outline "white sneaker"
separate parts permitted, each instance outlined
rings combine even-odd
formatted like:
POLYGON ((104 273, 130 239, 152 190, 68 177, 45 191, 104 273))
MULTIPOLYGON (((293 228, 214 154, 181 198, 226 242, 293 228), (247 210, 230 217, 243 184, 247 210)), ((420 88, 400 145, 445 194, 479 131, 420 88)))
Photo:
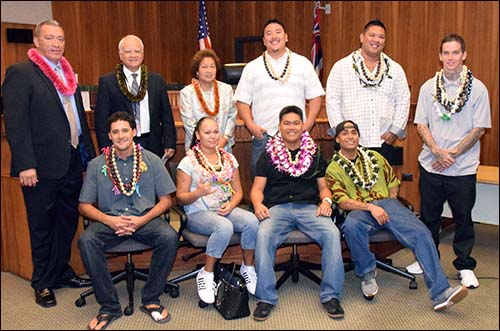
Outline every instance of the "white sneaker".
POLYGON ((202 301, 208 304, 214 303, 215 299, 215 289, 216 285, 214 281, 214 272, 206 272, 203 267, 197 275, 196 280, 197 278, 197 287, 199 296, 202 301))
POLYGON ((244 279, 246 284, 247 289, 250 294, 255 295, 257 280, 257 275, 254 266, 247 266, 243 264, 242 264, 240 269, 240 273, 244 279))
POLYGON ((406 268, 407 271, 412 274, 417 275, 423 274, 423 270, 422 270, 420 265, 418 261, 415 261, 415 262, 408 266, 406 268))
POLYGON ((462 285, 468 288, 475 288, 479 287, 479 283, 473 271, 468 269, 462 269, 464 270, 459 270, 458 275, 459 279, 461 279, 461 281, 462 285))
POLYGON ((442 311, 448 308, 464 299, 468 295, 468 290, 463 286, 458 286, 453 288, 450 287, 441 294, 437 300, 432 300, 433 307, 435 311, 442 311))

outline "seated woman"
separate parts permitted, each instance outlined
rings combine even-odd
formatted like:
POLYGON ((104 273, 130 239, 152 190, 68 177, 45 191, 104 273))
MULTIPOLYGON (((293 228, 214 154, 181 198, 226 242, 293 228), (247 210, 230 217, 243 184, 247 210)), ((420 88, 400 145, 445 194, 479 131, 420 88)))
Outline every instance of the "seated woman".
POLYGON ((231 86, 225 83, 216 80, 217 72, 220 68, 220 61, 215 52, 211 49, 204 49, 197 52, 193 57, 191 63, 191 67, 192 83, 183 88, 180 92, 180 111, 185 131, 185 148, 188 150, 196 123, 203 117, 209 116, 217 121, 221 134, 218 145, 231 153, 234 142, 233 134, 236 123, 236 109, 233 97, 233 90, 231 86))
POLYGON ((238 163, 234 156, 219 146, 220 133, 219 128, 215 120, 209 117, 203 117, 197 122, 189 150, 179 164, 177 170, 177 200, 183 205, 188 218, 187 228, 191 231, 209 236, 206 251, 206 259, 204 267, 197 276, 198 293, 201 300, 207 303, 213 303, 215 299, 214 267, 217 260, 221 258, 223 253, 226 249, 234 232, 241 232, 241 245, 243 252, 243 262, 240 271, 245 280, 249 292, 254 295, 257 279, 255 269, 253 265, 257 231, 259 222, 253 213, 237 207, 243 196, 238 167, 238 163))

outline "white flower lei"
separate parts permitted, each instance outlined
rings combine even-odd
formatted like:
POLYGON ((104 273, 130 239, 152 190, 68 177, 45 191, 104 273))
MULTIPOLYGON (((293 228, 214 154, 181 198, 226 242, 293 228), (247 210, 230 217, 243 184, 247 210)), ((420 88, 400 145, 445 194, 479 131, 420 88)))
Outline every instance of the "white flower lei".
POLYGON ((371 189, 378 179, 379 166, 376 160, 375 153, 360 146, 357 150, 363 166, 365 176, 361 175, 353 162, 348 159, 343 155, 341 150, 334 154, 333 159, 335 161, 342 167, 351 178, 356 186, 363 188, 367 190, 371 190, 371 189))
POLYGON ((468 100, 471 92, 473 79, 472 72, 464 64, 459 77, 459 86, 454 98, 450 99, 446 92, 444 85, 443 69, 437 72, 435 77, 436 81, 435 88, 435 93, 433 96, 435 100, 434 107, 439 117, 445 121, 450 120, 452 115, 461 111, 461 110, 468 100), (439 105, 442 105, 446 112, 442 112, 439 105))
POLYGON ((299 177, 308 171, 313 162, 313 156, 316 152, 317 146, 314 141, 310 136, 308 132, 304 130, 301 136, 300 150, 296 154, 294 160, 289 150, 286 146, 280 133, 278 133, 274 136, 270 137, 266 145, 266 151, 270 157, 275 168, 282 173, 287 173, 294 177, 299 177))
POLYGON ((355 72, 359 79, 360 83, 363 87, 370 88, 374 88, 381 85, 383 80, 386 75, 388 79, 392 79, 392 76, 389 74, 390 66, 388 58, 381 52, 380 55, 379 62, 377 66, 377 70, 375 76, 368 73, 367 72, 364 64, 364 60, 360 53, 360 50, 356 50, 352 55, 353 64, 352 66, 355 72), (358 67, 358 62, 361 69, 361 71, 358 67))

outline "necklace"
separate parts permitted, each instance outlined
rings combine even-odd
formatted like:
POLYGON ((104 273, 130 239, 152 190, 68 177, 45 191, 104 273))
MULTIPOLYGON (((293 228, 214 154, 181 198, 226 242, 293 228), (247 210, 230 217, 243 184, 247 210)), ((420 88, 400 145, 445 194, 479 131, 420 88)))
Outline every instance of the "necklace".
POLYGON ((49 79, 60 93, 63 95, 68 96, 74 95, 76 90, 77 84, 75 75, 73 70, 71 66, 64 56, 60 58, 60 64, 65 77, 67 82, 67 85, 63 82, 59 76, 46 62, 38 52, 35 48, 31 48, 27 52, 29 59, 35 63, 49 79))
POLYGON ((201 172, 202 178, 209 180, 213 183, 217 183, 223 186, 227 186, 231 187, 231 184, 234 179, 235 173, 234 165, 230 156, 230 154, 223 149, 219 148, 216 149, 217 157, 218 158, 215 167, 211 165, 207 158, 202 151, 199 142, 194 147, 186 152, 186 153, 190 158, 193 165, 197 172, 201 172))
POLYGON ((216 80, 215 79, 213 83, 214 97, 214 107, 213 111, 209 108, 204 97, 200 86, 199 81, 193 78, 192 80, 192 84, 196 93, 197 97, 204 112, 210 116, 215 117, 219 112, 220 104, 219 93, 218 84, 216 80))
POLYGON ((115 73, 119 87, 122 93, 131 101, 135 103, 140 102, 145 96, 147 90, 148 80, 148 73, 147 66, 144 64, 141 65, 141 82, 138 93, 135 96, 129 92, 126 82, 125 75, 123 71, 123 64, 117 64, 116 67, 116 73, 115 73))
POLYGON ((473 78, 471 70, 464 65, 463 64, 459 79, 459 86, 454 98, 450 99, 447 94, 444 85, 444 79, 443 77, 444 73, 443 69, 437 72, 435 77, 436 81, 434 98, 435 100, 435 109, 438 115, 442 120, 446 121, 450 120, 452 115, 460 112, 465 105, 469 98, 471 93, 473 78), (443 106, 446 112, 442 112, 439 105, 443 106))
POLYGON ((118 195, 121 193, 127 196, 132 196, 135 190, 140 198, 139 184, 138 183, 142 172, 147 171, 147 166, 142 159, 142 147, 138 144, 133 143, 133 170, 131 182, 126 184, 123 183, 116 161, 115 149, 114 145, 110 147, 103 148, 103 153, 106 161, 101 171, 104 175, 109 177, 113 184, 113 190, 114 195, 118 195))
POLYGON ((356 167, 354 163, 343 155, 341 150, 334 154, 333 159, 335 161, 340 165, 352 179, 354 184, 359 187, 367 190, 371 190, 371 189, 378 179, 379 173, 378 175, 379 169, 375 155, 372 150, 368 150, 362 147, 358 147, 357 151, 361 161, 363 168, 363 175, 361 175, 359 171, 356 167))
POLYGON ((303 131, 301 138, 300 149, 293 159, 291 153, 286 146, 280 133, 270 138, 266 145, 266 151, 270 157, 273 164, 277 170, 283 173, 287 173, 293 177, 298 177, 307 172, 313 163, 313 156, 317 150, 317 146, 307 131, 303 131))
POLYGON ((268 52, 266 51, 263 52, 263 58, 265 69, 271 79, 284 83, 287 81, 291 73, 291 51, 287 48, 286 47, 287 60, 284 67, 283 71, 280 76, 276 75, 276 74, 271 64, 267 62, 268 52))
POLYGON ((388 58, 381 53, 379 57, 379 60, 377 65, 375 75, 367 72, 366 66, 364 62, 364 59, 361 55, 360 50, 356 50, 352 56, 353 64, 353 68, 357 76, 362 87, 373 88, 381 85, 386 75, 388 79, 392 79, 389 73, 390 66, 388 58), (361 72, 358 67, 358 62, 361 69, 361 72))

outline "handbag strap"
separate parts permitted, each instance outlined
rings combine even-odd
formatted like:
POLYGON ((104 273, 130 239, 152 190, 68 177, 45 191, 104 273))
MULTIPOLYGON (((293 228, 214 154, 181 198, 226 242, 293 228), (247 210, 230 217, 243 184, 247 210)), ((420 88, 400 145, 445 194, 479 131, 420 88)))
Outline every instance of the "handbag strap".
POLYGON ((233 261, 232 263, 232 267, 233 265, 231 275, 228 281, 229 284, 231 282, 235 272, 236 268, 236 265, 233 261))

